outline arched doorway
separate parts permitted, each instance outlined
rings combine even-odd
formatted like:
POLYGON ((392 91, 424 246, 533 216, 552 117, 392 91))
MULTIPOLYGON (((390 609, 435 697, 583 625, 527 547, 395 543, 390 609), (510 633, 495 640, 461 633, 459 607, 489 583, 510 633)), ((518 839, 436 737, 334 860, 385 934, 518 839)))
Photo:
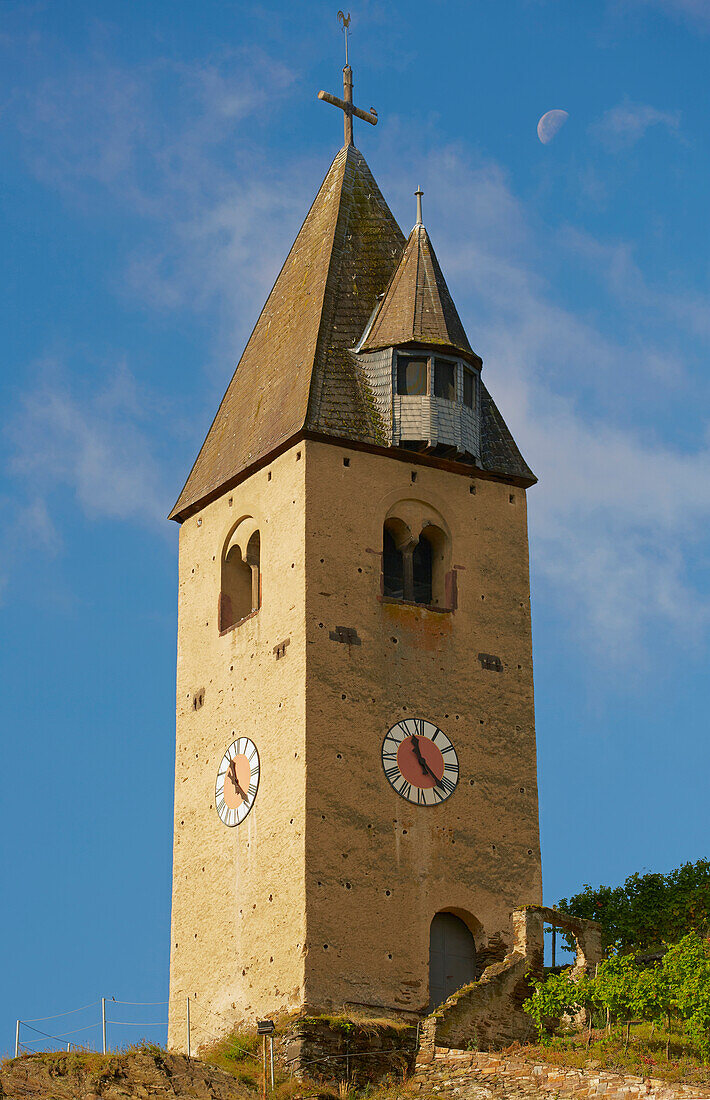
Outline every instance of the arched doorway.
POLYGON ((434 1009, 462 986, 474 980, 476 971, 476 950, 473 935, 463 920, 451 913, 443 912, 436 914, 432 921, 430 931, 429 985, 430 997, 430 1010, 434 1009))

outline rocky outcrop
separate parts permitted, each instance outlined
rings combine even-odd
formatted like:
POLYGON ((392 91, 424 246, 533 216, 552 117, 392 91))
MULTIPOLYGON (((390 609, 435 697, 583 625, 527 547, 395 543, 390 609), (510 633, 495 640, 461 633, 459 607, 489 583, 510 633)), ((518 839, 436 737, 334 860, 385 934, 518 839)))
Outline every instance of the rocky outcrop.
POLYGON ((182 1055, 163 1052, 136 1051, 131 1053, 104 1055, 89 1053, 60 1053, 24 1055, 15 1059, 5 1061, 0 1069, 0 1096, 5 1100, 118 1100, 129 1098, 170 1097, 194 1100, 244 1100, 244 1089, 235 1078, 221 1069, 182 1055))

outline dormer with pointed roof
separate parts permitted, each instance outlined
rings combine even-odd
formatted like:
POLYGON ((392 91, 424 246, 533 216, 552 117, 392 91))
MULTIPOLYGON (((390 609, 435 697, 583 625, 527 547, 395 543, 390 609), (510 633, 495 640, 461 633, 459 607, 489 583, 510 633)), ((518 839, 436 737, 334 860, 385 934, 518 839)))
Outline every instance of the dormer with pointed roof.
POLYGON ((480 369, 481 359, 473 352, 449 291, 425 226, 419 222, 412 229, 399 262, 391 278, 385 294, 369 324, 359 350, 367 352, 387 347, 426 347, 461 356, 480 369))
POLYGON ((481 466, 481 358, 473 351, 449 291, 421 215, 421 191, 417 191, 417 219, 384 295, 370 318, 356 349, 375 396, 381 416, 389 428, 390 445, 437 454, 481 466))

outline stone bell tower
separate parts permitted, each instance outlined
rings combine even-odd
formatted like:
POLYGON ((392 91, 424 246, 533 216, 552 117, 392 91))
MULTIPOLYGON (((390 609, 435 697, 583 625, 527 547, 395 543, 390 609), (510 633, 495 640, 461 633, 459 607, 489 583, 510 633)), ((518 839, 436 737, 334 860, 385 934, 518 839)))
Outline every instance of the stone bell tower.
POLYGON ((511 941, 512 907, 541 900, 525 490, 535 482, 482 379, 482 361, 469 342, 420 215, 405 240, 352 136, 352 116, 377 119, 352 104, 352 73, 346 67, 344 99, 320 94, 345 112, 346 134, 270 294, 171 517, 180 523, 176 773, 169 1043, 184 1048, 186 1005, 190 1001, 193 1049, 244 1021, 289 1010, 421 1014, 503 955, 511 941))

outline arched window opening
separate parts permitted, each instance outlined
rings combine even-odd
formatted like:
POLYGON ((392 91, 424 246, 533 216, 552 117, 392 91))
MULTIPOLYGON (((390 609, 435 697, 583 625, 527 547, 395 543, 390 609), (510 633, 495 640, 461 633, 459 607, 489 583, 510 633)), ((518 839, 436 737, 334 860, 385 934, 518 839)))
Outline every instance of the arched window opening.
POLYGON ((228 542, 223 556, 221 574, 221 586, 219 606, 219 631, 228 630, 257 610, 260 605, 260 536, 259 530, 253 530, 253 520, 247 518, 238 525, 228 542), (252 532, 245 546, 244 539, 251 527, 252 532))
POLYGON ((384 521, 382 567, 382 592, 384 597, 443 610, 453 610, 456 606, 456 585, 451 563, 452 558, 451 539, 442 515, 432 506, 421 500, 412 498, 400 500, 390 510, 384 521))
POLYGON ((450 912, 440 912, 433 917, 430 930, 429 980, 430 1012, 435 1009, 463 986, 475 980, 476 974, 476 950, 474 938, 468 926, 461 918, 450 912))
POLYGON ((383 532, 383 594, 393 598, 404 599, 404 566, 402 550, 398 549, 394 537, 385 525, 383 532))
POLYGON ((417 603, 428 605, 432 604, 432 571, 433 553, 432 546, 427 537, 422 533, 412 553, 413 590, 412 599, 417 603))

